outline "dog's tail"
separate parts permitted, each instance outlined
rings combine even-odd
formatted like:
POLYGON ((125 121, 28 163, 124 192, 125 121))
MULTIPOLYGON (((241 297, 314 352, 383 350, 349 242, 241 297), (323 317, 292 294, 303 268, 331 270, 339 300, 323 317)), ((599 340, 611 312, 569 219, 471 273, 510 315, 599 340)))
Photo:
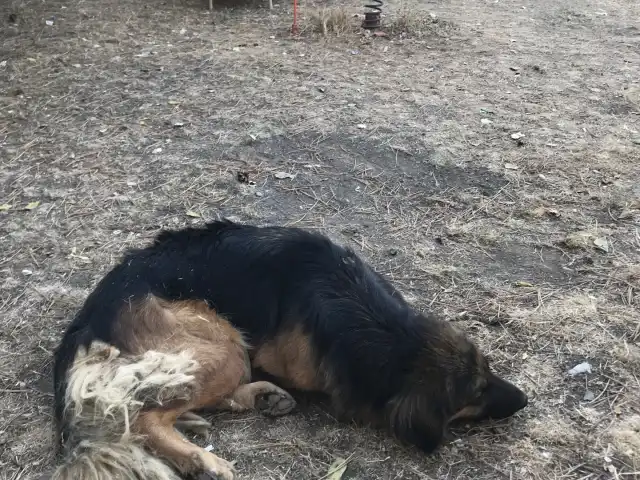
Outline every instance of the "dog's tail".
POLYGON ((101 480, 123 479, 132 480, 178 480, 179 478, 169 466, 145 450, 133 427, 141 410, 189 400, 194 393, 195 381, 194 374, 198 366, 187 351, 177 354, 150 351, 136 356, 122 354, 117 348, 95 340, 88 348, 79 347, 56 392, 56 414, 61 445, 65 457, 64 462, 52 475, 51 480, 76 480, 80 479, 101 480))

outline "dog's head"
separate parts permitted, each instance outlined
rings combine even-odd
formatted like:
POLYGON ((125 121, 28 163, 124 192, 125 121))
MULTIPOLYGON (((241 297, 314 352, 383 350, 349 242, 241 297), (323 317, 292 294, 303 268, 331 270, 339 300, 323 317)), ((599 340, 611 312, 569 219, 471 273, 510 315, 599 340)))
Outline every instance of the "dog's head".
POLYGON ((528 402, 527 395, 514 385, 493 373, 486 358, 468 338, 448 324, 428 320, 426 333, 420 353, 407 378, 404 392, 393 399, 389 405, 389 417, 391 425, 397 436, 427 451, 433 451, 441 442, 445 427, 452 421, 467 420, 499 419, 509 417, 526 406, 528 402))
POLYGON ((458 420, 467 420, 500 419, 507 418, 528 405, 527 395, 513 384, 499 377, 492 371, 486 358, 470 341, 470 349, 466 359, 460 363, 467 365, 460 371, 452 375, 455 386, 449 390, 450 398, 450 403, 453 407, 453 412, 449 418, 448 423, 458 420))

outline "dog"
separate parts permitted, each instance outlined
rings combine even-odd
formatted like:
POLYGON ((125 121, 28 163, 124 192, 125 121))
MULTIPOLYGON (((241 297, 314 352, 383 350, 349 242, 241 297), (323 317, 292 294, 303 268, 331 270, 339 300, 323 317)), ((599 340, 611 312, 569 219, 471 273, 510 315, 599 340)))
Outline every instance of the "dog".
POLYGON ((290 227, 257 227, 224 220, 197 227, 161 232, 149 247, 131 251, 99 283, 67 330, 55 354, 54 374, 55 418, 59 447, 71 452, 56 479, 84 478, 73 468, 107 469, 116 463, 133 478, 142 468, 157 473, 154 479, 173 478, 169 469, 157 457, 164 459, 182 474, 198 474, 234 478, 233 465, 183 440, 173 425, 206 422, 192 412, 213 406, 238 411, 256 408, 272 415, 287 414, 296 404, 286 389, 325 393, 339 418, 361 422, 385 429, 402 441, 431 453, 442 443, 447 424, 458 419, 506 418, 528 405, 525 392, 493 373, 486 358, 469 339, 444 320, 415 311, 392 285, 351 250, 337 245, 321 234, 290 227), (277 380, 250 383, 251 366, 277 380))

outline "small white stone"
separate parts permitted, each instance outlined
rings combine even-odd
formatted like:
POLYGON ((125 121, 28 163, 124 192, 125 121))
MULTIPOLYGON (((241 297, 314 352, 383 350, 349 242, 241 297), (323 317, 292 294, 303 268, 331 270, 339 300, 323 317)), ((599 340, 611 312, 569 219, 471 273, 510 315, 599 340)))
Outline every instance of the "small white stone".
POLYGON ((592 373, 592 368, 591 364, 587 362, 584 362, 577 365, 568 371, 569 375, 574 376, 583 373, 592 373))

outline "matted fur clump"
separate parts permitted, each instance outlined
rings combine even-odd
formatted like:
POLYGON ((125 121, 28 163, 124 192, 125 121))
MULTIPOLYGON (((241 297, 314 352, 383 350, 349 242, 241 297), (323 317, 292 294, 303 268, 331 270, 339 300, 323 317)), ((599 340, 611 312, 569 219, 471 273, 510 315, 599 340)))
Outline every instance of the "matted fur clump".
POLYGON ((100 342, 93 342, 88 351, 79 350, 69 375, 69 381, 66 393, 67 416, 74 431, 82 430, 82 438, 87 438, 87 428, 100 426, 96 431, 113 435, 128 435, 131 422, 143 406, 160 406, 170 401, 183 400, 188 401, 192 395, 194 387, 194 374, 198 367, 188 351, 173 354, 154 351, 148 351, 141 355, 133 356, 122 356, 117 348, 100 342))
POLYGON ((87 349, 79 349, 69 373, 69 380, 66 392, 66 405, 65 416, 70 427, 71 438, 67 444, 69 455, 66 462, 53 473, 52 480, 92 479, 97 480, 131 479, 150 480, 180 480, 171 468, 160 460, 146 452, 140 445, 140 441, 131 432, 131 427, 142 408, 158 406, 174 401, 188 401, 193 394, 195 383, 194 373, 198 370, 198 364, 187 350, 176 354, 148 351, 141 355, 124 355, 115 347, 96 341, 87 349))

